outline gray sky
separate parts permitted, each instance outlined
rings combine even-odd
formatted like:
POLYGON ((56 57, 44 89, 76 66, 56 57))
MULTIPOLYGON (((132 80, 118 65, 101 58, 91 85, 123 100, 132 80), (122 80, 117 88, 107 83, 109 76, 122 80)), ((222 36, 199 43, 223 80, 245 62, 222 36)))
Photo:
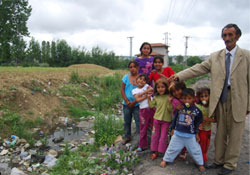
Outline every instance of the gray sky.
POLYGON ((64 39, 73 47, 77 47, 90 49, 96 45, 108 51, 113 51, 118 55, 129 55, 129 40, 127 37, 133 36, 133 55, 139 53, 139 47, 145 41, 152 43, 165 43, 165 32, 169 33, 169 55, 184 55, 185 48, 184 45, 185 40, 184 36, 189 36, 188 45, 188 55, 205 55, 225 47, 220 37, 222 28, 229 23, 236 23, 241 29, 243 34, 237 43, 241 48, 250 49, 250 0, 41 0, 28 0, 33 9, 28 24, 31 36, 40 41, 44 40, 48 41, 60 39, 64 39))

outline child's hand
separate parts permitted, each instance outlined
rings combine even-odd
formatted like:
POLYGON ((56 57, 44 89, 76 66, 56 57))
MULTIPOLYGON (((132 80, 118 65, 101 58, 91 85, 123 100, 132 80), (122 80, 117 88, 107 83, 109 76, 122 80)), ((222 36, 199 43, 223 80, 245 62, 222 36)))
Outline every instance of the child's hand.
POLYGON ((199 142, 200 142, 200 138, 199 133, 196 133, 196 141, 199 142))
POLYGON ((183 106, 184 105, 180 104, 176 106, 176 109, 179 110, 183 108, 183 106))
POLYGON ((171 134, 172 137, 174 134, 174 129, 172 129, 170 134, 171 134))
POLYGON ((156 70, 154 69, 150 72, 155 73, 156 73, 156 70))
POLYGON ((153 88, 150 86, 147 87, 147 92, 153 92, 153 88))

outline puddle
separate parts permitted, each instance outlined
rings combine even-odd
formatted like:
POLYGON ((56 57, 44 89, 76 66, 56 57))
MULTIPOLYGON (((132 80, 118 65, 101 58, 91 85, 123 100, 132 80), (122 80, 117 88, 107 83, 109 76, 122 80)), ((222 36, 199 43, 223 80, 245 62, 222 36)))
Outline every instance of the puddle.
POLYGON ((85 135, 88 131, 88 130, 84 128, 80 128, 75 126, 71 127, 68 127, 60 128, 60 130, 53 131, 55 132, 49 136, 48 141, 48 146, 55 150, 60 150, 60 144, 69 142, 73 140, 87 139, 89 137, 85 135), (58 143, 54 143, 53 140, 56 139, 60 139, 58 138, 63 138, 63 141, 62 141, 58 143))

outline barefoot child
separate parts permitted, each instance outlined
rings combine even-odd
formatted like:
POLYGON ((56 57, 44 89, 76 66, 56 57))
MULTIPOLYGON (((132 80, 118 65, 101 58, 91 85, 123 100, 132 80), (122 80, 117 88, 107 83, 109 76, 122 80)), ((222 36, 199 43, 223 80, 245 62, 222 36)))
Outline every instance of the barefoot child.
POLYGON ((212 122, 216 122, 214 118, 208 118, 208 111, 209 103, 210 89, 208 88, 202 88, 197 91, 198 103, 196 105, 201 111, 203 115, 203 122, 201 123, 199 128, 200 130, 199 134, 200 138, 200 144, 203 156, 204 163, 206 163, 208 161, 207 154, 210 142, 212 123, 212 122))
POLYGON ((147 131, 148 127, 152 128, 154 111, 152 111, 149 107, 147 96, 147 93, 149 93, 149 85, 147 84, 148 80, 148 79, 147 75, 143 74, 142 74, 138 76, 137 81, 137 88, 132 90, 132 94, 134 95, 136 102, 140 103, 139 104, 139 109, 140 129, 140 135, 139 146, 137 149, 138 152, 140 152, 146 149, 148 144, 147 137, 147 131))
POLYGON ((170 100, 167 81, 163 79, 160 79, 156 81, 156 82, 154 90, 155 95, 152 101, 151 100, 151 96, 149 96, 153 94, 148 95, 149 106, 152 108, 152 107, 156 107, 156 111, 154 115, 153 127, 152 131, 151 146, 152 153, 151 158, 152 160, 156 159, 159 153, 159 152, 164 153, 168 145, 167 144, 167 137, 168 129, 171 123, 172 119, 172 105, 170 104, 170 100))
MULTIPOLYGON (((186 87, 185 83, 183 82, 178 81, 174 81, 170 84, 169 88, 171 96, 172 96, 171 103, 173 107, 173 116, 175 116, 178 110, 182 109, 183 107, 183 103, 181 98, 182 96, 182 92, 186 87)), ((179 156, 180 161, 181 160, 184 160, 186 157, 187 152, 185 147, 184 147, 179 156)))
POLYGON ((132 90, 136 88, 137 88, 136 79, 138 75, 138 71, 139 67, 138 63, 134 61, 130 61, 132 62, 129 62, 128 67, 130 72, 123 77, 122 82, 121 89, 121 93, 123 100, 123 106, 124 126, 124 139, 121 144, 125 144, 131 141, 131 126, 132 118, 134 115, 134 118, 136 126, 136 133, 139 133, 139 105, 140 104, 136 103, 134 96, 132 94, 132 90))
POLYGON ((193 158, 198 165, 200 171, 204 171, 205 169, 203 165, 204 163, 203 161, 201 149, 199 143, 199 126, 202 121, 203 120, 201 111, 194 105, 195 95, 194 90, 190 88, 185 88, 183 92, 182 98, 185 105, 184 108, 178 111, 173 120, 171 126, 172 129, 171 134, 173 135, 170 142, 169 146, 166 151, 162 161, 160 165, 161 167, 165 167, 168 161, 169 162, 173 162, 174 160, 184 147, 185 146, 186 147, 188 152, 193 158))

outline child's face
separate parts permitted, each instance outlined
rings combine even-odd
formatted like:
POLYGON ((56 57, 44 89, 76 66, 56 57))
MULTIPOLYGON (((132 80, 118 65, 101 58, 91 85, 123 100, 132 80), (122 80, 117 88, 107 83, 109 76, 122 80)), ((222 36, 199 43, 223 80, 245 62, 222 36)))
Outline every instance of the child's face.
POLYGON ((174 89, 173 94, 174 97, 178 99, 180 99, 182 95, 182 89, 180 88, 178 89, 174 89))
POLYGON ((166 86, 162 83, 158 83, 157 86, 157 91, 159 94, 160 95, 164 95, 166 90, 166 86))
POLYGON ((150 51, 150 46, 147 44, 145 44, 142 48, 142 55, 147 56, 149 55, 150 51))
POLYGON ((200 96, 200 100, 204 106, 207 106, 209 103, 209 93, 210 92, 207 91, 203 92, 200 96))
POLYGON ((146 85, 146 81, 145 77, 140 77, 138 78, 137 79, 137 86, 140 88, 144 87, 145 83, 146 85))
POLYGON ((189 107, 193 105, 194 104, 194 100, 195 100, 194 96, 190 95, 184 95, 186 96, 182 96, 182 99, 186 107, 189 107))
POLYGON ((133 63, 132 62, 129 66, 129 70, 132 75, 136 75, 138 72, 138 68, 140 68, 133 63))
POLYGON ((156 70, 161 70, 163 65, 163 64, 160 59, 156 59, 154 62, 154 66, 156 70))

